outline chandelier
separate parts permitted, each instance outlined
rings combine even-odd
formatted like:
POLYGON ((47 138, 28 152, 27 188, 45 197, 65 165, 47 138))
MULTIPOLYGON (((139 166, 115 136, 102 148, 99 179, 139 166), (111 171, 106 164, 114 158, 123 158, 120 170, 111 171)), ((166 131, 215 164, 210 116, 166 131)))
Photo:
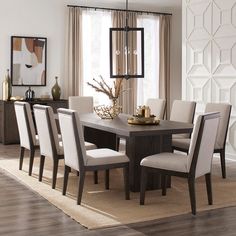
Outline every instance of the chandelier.
POLYGON ((123 78, 127 79, 134 78, 144 78, 144 28, 137 28, 129 27, 128 0, 126 0, 125 21, 125 28, 110 28, 109 42, 110 50, 110 78, 123 78))

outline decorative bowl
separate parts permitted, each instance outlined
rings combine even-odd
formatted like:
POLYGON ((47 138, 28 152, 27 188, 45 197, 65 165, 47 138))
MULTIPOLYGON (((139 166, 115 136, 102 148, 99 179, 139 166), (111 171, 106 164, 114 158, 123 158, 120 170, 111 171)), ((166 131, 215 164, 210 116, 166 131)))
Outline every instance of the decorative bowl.
POLYGON ((121 106, 114 106, 98 105, 100 106, 95 106, 94 109, 95 112, 100 118, 105 119, 113 119, 118 116, 121 112, 122 110, 121 106))

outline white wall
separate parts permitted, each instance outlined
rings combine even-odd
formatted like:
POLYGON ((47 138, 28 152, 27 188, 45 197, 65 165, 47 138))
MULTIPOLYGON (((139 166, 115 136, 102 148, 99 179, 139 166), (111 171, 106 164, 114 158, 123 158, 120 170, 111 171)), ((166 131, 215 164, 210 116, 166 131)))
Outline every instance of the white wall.
POLYGON ((198 103, 197 112, 203 112, 207 102, 227 102, 232 104, 232 109, 227 146, 227 153, 236 157, 236 97, 236 0, 183 0, 182 4, 183 6, 183 98, 189 100, 196 100, 198 103))
MULTIPOLYGON (((39 88, 33 87, 37 97, 47 92, 50 94, 51 87, 54 83, 54 78, 57 74, 61 80, 63 77, 64 39, 65 35, 64 31, 65 27, 65 5, 63 0, 21 0, 9 0, 5 1, 1 1, 0 14, 0 50, 1 54, 0 67, 0 80, 3 80, 6 69, 10 67, 10 38, 12 35, 33 36, 38 36, 47 37, 48 41, 47 60, 47 86, 39 88)), ((13 95, 23 95, 27 89, 27 87, 13 87, 13 95)), ((0 97, 2 97, 1 92, 0 90, 0 97)))
MULTIPOLYGON (((37 97, 43 94, 47 93, 51 94, 51 88, 54 83, 54 77, 59 75, 59 82, 63 90, 64 71, 64 56, 65 40, 66 10, 66 4, 72 4, 117 8, 125 8, 125 1, 85 0, 4 0, 6 1, 1 0, 0 15, 0 50, 1 54, 0 67, 0 82, 2 82, 7 68, 10 68, 10 38, 12 35, 33 36, 38 36, 47 37, 48 41, 47 54, 47 87, 33 87, 37 97)), ((139 1, 130 1, 129 8, 130 9, 173 12, 172 20, 171 61, 171 97, 172 99, 181 97, 181 7, 167 8, 159 8, 155 1, 148 7, 145 1, 139 1)), ((13 96, 18 95, 23 96, 28 87, 13 87, 13 96)), ((2 96, 2 88, 0 91, 0 99, 2 96)))

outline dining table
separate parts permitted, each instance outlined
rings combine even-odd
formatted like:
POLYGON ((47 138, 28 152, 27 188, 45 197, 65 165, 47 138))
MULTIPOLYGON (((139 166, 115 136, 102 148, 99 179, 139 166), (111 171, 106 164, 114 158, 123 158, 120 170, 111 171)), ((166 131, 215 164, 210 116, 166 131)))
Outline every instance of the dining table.
MULTIPOLYGON (((85 140, 96 144, 98 148, 110 148, 114 150, 118 150, 120 137, 126 139, 126 145, 125 152, 130 161, 129 172, 130 186, 130 190, 134 192, 140 191, 140 186, 141 170, 140 163, 143 158, 147 156, 163 152, 172 152, 172 135, 174 134, 191 133, 193 129, 193 124, 179 122, 166 120, 160 120, 159 124, 152 124, 140 125, 128 124, 128 119, 131 115, 121 114, 113 119, 102 119, 94 113, 89 113, 85 114, 80 114, 80 120, 84 128, 84 134, 85 140)), ((147 189, 157 189, 161 188, 161 180, 160 176, 153 173, 148 176, 148 180, 147 189)), ((170 186, 170 179, 167 185, 170 186)))

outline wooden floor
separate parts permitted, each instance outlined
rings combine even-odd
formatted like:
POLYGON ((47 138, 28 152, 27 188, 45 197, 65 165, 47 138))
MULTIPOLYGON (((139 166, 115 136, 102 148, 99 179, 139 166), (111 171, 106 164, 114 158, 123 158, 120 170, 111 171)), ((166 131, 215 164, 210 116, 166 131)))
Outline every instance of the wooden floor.
MULTIPOLYGON (((221 209, 198 213, 195 217, 190 214, 186 214, 180 216, 140 223, 96 230, 88 230, 63 213, 63 212, 52 205, 46 200, 17 181, 5 172, 0 169, 0 236, 7 235, 11 236, 20 235, 31 235, 35 236, 44 235, 55 235, 59 236, 66 235, 82 235, 86 236, 93 235, 113 236, 114 235, 131 236, 142 235, 181 236, 185 235, 198 236, 202 235, 227 236, 236 235, 236 207, 225 208, 221 209)), ((0 157, 3 152, 5 157, 11 158, 15 156, 17 150, 13 147, 0 145, 0 157)))

